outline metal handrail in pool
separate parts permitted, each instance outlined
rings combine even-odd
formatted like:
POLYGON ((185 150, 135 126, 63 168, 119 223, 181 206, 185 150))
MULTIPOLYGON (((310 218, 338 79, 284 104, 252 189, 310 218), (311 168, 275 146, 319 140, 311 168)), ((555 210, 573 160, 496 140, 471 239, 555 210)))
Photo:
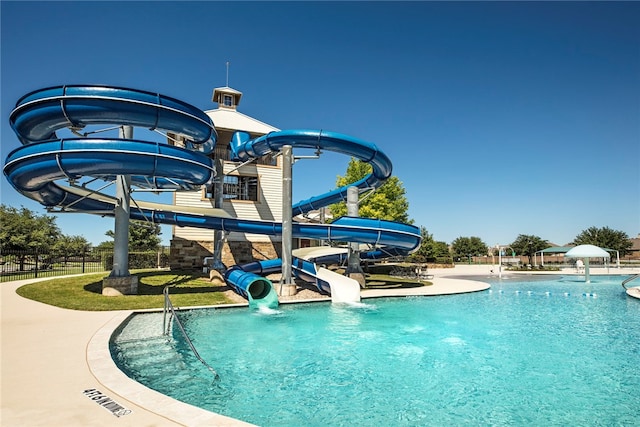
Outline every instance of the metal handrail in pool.
POLYGON ((218 374, 199 354, 185 330, 169 298, 169 286, 165 286, 163 290, 164 300, 163 330, 163 335, 169 335, 169 327, 166 320, 167 313, 171 312, 171 317, 168 322, 173 318, 181 331, 185 339, 196 358, 208 369, 213 373, 216 380, 220 379, 218 374))
POLYGON ((636 274, 626 279, 622 282, 622 286, 624 289, 628 289, 626 286, 626 284, 640 277, 640 274, 636 274))

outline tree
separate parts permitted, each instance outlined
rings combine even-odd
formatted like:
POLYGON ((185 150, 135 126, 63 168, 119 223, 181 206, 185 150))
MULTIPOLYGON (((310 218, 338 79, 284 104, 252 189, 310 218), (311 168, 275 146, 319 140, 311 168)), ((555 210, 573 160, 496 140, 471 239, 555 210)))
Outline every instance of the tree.
MULTIPOLYGON (((159 235, 162 233, 159 225, 145 221, 131 220, 129 224, 129 249, 133 251, 158 251, 161 241, 159 235)), ((113 249, 113 241, 109 242, 103 242, 97 247, 103 249, 113 249)), ((111 229, 105 233, 108 237, 115 238, 115 233, 111 229)))
POLYGON ((416 262, 432 262, 447 259, 450 263, 450 256, 449 249, 446 243, 444 242, 435 241, 432 236, 425 227, 421 226, 420 231, 422 239, 421 245, 416 252, 410 255, 409 260, 416 262))
POLYGON ((55 217, 44 215, 38 215, 29 209, 22 207, 19 209, 2 204, 0 207, 0 248, 5 251, 19 251, 19 270, 23 271, 27 257, 30 256, 29 252, 44 252, 50 250, 61 234, 59 229, 55 223, 55 217))
POLYGON ((524 235, 520 234, 517 238, 510 246, 518 255, 523 255, 528 257, 528 264, 532 265, 533 264, 532 260, 535 253, 548 247, 549 247, 548 241, 544 240, 537 236, 531 235, 524 235))
POLYGON ((106 252, 113 251, 114 249, 114 241, 102 241, 104 242, 100 242, 97 246, 94 246, 94 250, 101 252, 106 252))
POLYGON ((425 227, 421 226, 420 228, 420 232, 422 239, 420 247, 412 254, 410 255, 409 260, 416 262, 427 262, 428 260, 433 258, 432 249, 433 236, 429 233, 425 227))
POLYGON ((44 215, 38 215, 29 209, 22 207, 18 209, 1 204, 0 207, 0 245, 3 250, 20 251, 31 251, 36 250, 45 251, 50 249, 61 234, 59 229, 55 223, 55 217, 44 215))
POLYGON ((91 244, 82 236, 76 235, 72 236, 68 235, 61 235, 52 247, 53 250, 63 255, 65 263, 66 263, 69 257, 81 255, 91 248, 91 244))
POLYGON ((432 244, 433 250, 432 248, 434 259, 435 257, 436 262, 443 262, 448 264, 452 264, 452 260, 451 253, 449 247, 446 242, 442 241, 434 241, 432 244))
POLYGON ((598 227, 590 227, 579 234, 572 243, 576 245, 589 244, 605 248, 619 251, 620 256, 624 256, 632 247, 633 243, 625 232, 612 229, 608 227, 596 228, 598 227))
POLYGON ((61 235, 58 239, 54 244, 52 249, 58 252, 63 252, 71 256, 82 254, 82 253, 87 251, 91 248, 91 244, 82 236, 76 235, 61 235))
POLYGON ((452 247, 453 253, 455 257, 460 257, 477 256, 486 255, 488 252, 488 248, 486 244, 478 237, 473 236, 471 237, 459 237, 455 239, 452 243, 452 247))
MULTIPOLYGON (((414 222, 408 218, 408 201, 405 195, 405 190, 401 181, 393 175, 371 194, 360 202, 359 207, 359 216, 366 218, 373 218, 394 221, 410 224, 414 222)), ((345 176, 338 176, 336 184, 337 188, 359 181, 372 171, 372 166, 366 163, 351 157, 345 176)), ((346 202, 341 202, 330 206, 330 211, 334 218, 338 218, 347 214, 346 202)))

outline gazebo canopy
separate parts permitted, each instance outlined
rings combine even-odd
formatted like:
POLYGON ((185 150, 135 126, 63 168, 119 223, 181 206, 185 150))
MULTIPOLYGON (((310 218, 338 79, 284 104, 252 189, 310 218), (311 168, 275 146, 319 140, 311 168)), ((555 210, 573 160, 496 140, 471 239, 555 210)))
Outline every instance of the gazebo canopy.
POLYGON ((542 259, 542 265, 544 265, 544 255, 563 255, 568 258, 584 258, 588 261, 589 258, 612 258, 609 254, 615 252, 616 254, 616 263, 619 269, 620 265, 619 251, 614 249, 607 248, 603 248, 593 245, 580 245, 578 246, 556 246, 547 248, 536 252, 536 254, 540 254, 542 259))
POLYGON ((585 279, 585 283, 590 283, 590 277, 589 258, 610 258, 609 253, 603 249, 597 246, 593 245, 580 245, 575 247, 568 251, 565 255, 566 258, 577 258, 584 259, 585 279))
POLYGON ((550 247, 543 250, 537 252, 539 252, 545 254, 558 254, 562 253, 563 254, 567 252, 573 248, 573 246, 558 246, 554 247, 550 247))
POLYGON ((572 258, 610 258, 610 254, 604 249, 594 245, 580 245, 571 249, 565 253, 565 257, 572 258))

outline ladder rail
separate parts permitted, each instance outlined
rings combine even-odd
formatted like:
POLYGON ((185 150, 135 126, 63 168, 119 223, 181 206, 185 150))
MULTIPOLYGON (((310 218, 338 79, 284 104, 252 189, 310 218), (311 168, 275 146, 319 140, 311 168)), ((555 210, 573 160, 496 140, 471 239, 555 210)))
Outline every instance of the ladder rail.
POLYGON ((626 279, 622 282, 622 286, 624 289, 628 289, 629 288, 625 285, 628 283, 636 279, 640 278, 640 274, 636 274, 626 279))
POLYGON ((209 365, 200 355, 189 337, 181 322, 169 297, 169 286, 165 286, 163 291, 164 299, 163 333, 165 335, 169 335, 169 327, 172 318, 178 326, 182 334, 194 355, 207 369, 213 373, 216 380, 220 379, 219 375, 216 370, 209 365), (169 321, 167 324, 167 314, 170 314, 169 321))

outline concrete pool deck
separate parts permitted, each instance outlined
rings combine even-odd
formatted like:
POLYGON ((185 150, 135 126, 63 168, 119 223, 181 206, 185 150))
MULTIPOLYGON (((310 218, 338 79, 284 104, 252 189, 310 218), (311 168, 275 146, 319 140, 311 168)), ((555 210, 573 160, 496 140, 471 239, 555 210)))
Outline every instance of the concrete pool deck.
MULTIPOLYGON (((87 426, 240 426, 248 424, 212 413, 177 401, 151 390, 128 378, 116 367, 110 356, 108 342, 113 330, 134 311, 87 312, 63 309, 22 298, 15 292, 18 287, 36 280, 2 283, 0 291, 1 318, 0 349, 2 357, 1 365, 0 422, 1 426, 46 426, 50 427, 87 426)), ((446 269, 431 269, 433 286, 419 288, 362 290, 363 298, 385 296, 436 295, 479 291, 490 287, 486 283, 464 279, 464 276, 489 277, 497 275, 490 265, 472 265, 446 269)), ((639 268, 622 270, 611 268, 610 274, 638 274, 639 268)), ((591 275, 606 274, 605 269, 591 269, 591 275)), ((570 270, 551 274, 571 274, 570 270)), ((522 273, 503 272, 504 276, 522 273)))

